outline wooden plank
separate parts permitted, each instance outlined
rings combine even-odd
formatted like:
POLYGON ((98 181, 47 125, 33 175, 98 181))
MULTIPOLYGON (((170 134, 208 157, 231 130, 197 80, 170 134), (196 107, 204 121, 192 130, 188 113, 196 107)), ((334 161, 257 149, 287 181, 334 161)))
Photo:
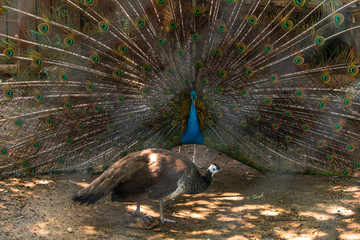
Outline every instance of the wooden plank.
POLYGON ((5 33, 6 35, 8 27, 7 26, 8 24, 7 19, 8 15, 7 13, 5 14, 0 14, 0 22, 2 23, 6 23, 4 24, 0 24, 0 31, 1 33, 5 33))
POLYGON ((0 67, 0 75, 4 75, 14 73, 12 72, 16 71, 17 65, 13 64, 1 64, 0 67))
MULTIPOLYGON (((22 38, 27 39, 28 37, 29 30, 35 30, 36 28, 36 20, 28 17, 27 16, 23 14, 19 14, 18 19, 18 25, 19 37, 22 38)), ((26 12, 34 13, 34 9, 36 9, 36 3, 35 5, 36 0, 21 1, 21 0, 18 3, 18 8, 26 12)))
MULTIPOLYGON (((18 17, 18 27, 17 29, 19 38, 24 39, 28 39, 30 30, 36 30, 37 22, 35 19, 27 17, 27 16, 23 14, 19 14, 18 17)), ((38 0, 29 0, 25 1, 19 0, 18 3, 18 8, 23 11, 32 13, 36 13, 36 1, 38 0)), ((25 61, 20 61, 18 65, 18 67, 19 73, 18 74, 19 76, 23 75, 19 72, 28 67, 30 63, 25 61)), ((26 50, 28 45, 25 43, 21 43, 21 42, 17 45, 19 46, 18 50, 18 54, 21 55, 25 54, 24 50, 26 50)))
POLYGON ((43 12, 42 11, 46 10, 47 11, 51 11, 51 9, 52 1, 50 0, 37 0, 36 4, 35 2, 37 9, 37 15, 39 15, 43 12))
MULTIPOLYGON (((18 18, 19 14, 15 12, 12 11, 6 14, 6 34, 17 37, 19 36, 19 29, 18 18)), ((15 0, 11 2, 13 3, 15 7, 18 6, 18 2, 19 1, 15 0)))
POLYGON ((69 17, 68 22, 79 28, 80 28, 81 24, 81 14, 78 9, 76 9, 73 7, 69 6, 69 3, 67 9, 68 10, 70 18, 69 17))

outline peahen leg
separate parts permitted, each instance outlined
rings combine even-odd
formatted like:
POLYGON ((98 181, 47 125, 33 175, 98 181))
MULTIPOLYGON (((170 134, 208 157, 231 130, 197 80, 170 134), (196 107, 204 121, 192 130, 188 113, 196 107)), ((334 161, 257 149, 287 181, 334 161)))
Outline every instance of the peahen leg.
POLYGON ((140 203, 137 203, 137 207, 135 211, 135 212, 131 215, 135 217, 137 216, 141 218, 143 223, 143 224, 148 225, 150 224, 150 222, 147 215, 141 213, 140 210, 140 203))
POLYGON ((161 198, 159 202, 160 216, 160 221, 164 224, 166 222, 172 223, 176 223, 176 221, 164 218, 163 217, 163 201, 161 198))
POLYGON ((143 215, 140 211, 140 203, 137 203, 137 207, 134 213, 132 214, 134 215, 138 215, 143 216, 143 215))

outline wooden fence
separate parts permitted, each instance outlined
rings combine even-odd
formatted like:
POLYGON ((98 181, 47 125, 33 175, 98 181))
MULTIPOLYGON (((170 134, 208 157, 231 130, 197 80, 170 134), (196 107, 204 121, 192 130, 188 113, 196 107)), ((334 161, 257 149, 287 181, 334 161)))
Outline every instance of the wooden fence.
MULTIPOLYGON (((80 21, 81 17, 78 11, 76 13, 73 8, 69 7, 69 3, 64 0, 12 0, 15 7, 22 11, 32 13, 36 15, 43 16, 45 11, 53 15, 58 13, 60 11, 66 11, 71 18, 69 21, 71 20, 73 24, 77 24, 79 27, 81 23, 80 21)), ((6 34, 10 36, 18 37, 23 38, 27 38, 26 34, 31 30, 37 30, 37 26, 41 23, 40 20, 35 20, 37 19, 27 17, 23 14, 19 14, 13 11, 8 11, 8 13, 0 15, 0 33, 6 34)), ((17 69, 15 64, 0 64, 0 75, 8 74, 13 72, 17 69)), ((22 51, 18 49, 18 54, 22 51)))

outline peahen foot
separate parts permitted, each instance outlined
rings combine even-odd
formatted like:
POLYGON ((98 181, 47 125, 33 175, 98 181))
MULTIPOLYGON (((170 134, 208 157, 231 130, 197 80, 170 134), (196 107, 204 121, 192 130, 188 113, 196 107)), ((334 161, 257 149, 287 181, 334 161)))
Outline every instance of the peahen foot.
POLYGON ((159 219, 150 217, 140 213, 133 213, 132 216, 132 218, 125 221, 126 226, 130 228, 143 229, 151 229, 159 225, 160 223, 159 219))
POLYGON ((149 216, 146 215, 141 213, 140 210, 140 203, 137 203, 137 207, 136 209, 132 214, 132 216, 139 216, 148 222, 149 222, 148 220, 149 216))
POLYGON ((140 205, 138 202, 136 211, 132 213, 132 219, 127 221, 126 223, 127 227, 141 229, 151 229, 159 225, 159 220, 150 216, 145 215, 140 212, 140 205))
POLYGON ((176 223, 176 221, 169 219, 163 218, 163 201, 161 198, 159 202, 160 215, 159 220, 162 221, 160 222, 164 224, 165 223, 176 223))

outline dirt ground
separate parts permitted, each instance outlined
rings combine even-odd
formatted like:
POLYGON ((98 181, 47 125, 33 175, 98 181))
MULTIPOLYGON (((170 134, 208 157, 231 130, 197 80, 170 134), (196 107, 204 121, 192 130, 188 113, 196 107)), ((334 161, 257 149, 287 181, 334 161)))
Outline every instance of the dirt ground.
MULTIPOLYGON (((261 174, 224 155, 198 145, 197 150, 197 162, 203 173, 210 163, 217 163, 223 168, 214 178, 211 186, 205 193, 194 195, 184 195, 169 202, 164 212, 165 217, 176 221, 176 223, 164 223, 150 230, 128 228, 125 223, 131 218, 131 212, 135 210, 135 204, 111 203, 109 195, 92 206, 74 204, 71 199, 73 193, 93 180, 97 175, 80 174, 62 175, 47 175, 21 179, 11 178, 0 182, 0 239, 129 239, 260 239, 264 240, 279 239, 360 239, 360 178, 347 178, 301 175, 261 174)), ((141 212, 158 218, 158 201, 143 203, 141 212)), ((189 156, 193 156, 193 146, 183 146, 181 152, 189 156)))

